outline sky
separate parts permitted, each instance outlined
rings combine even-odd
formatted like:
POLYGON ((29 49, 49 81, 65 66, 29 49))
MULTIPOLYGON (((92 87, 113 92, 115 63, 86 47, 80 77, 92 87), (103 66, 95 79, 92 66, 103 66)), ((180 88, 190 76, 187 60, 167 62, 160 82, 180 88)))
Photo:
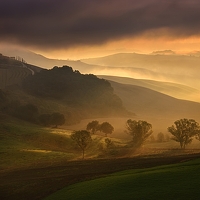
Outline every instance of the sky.
POLYGON ((102 56, 120 52, 126 52, 149 53, 153 51, 172 50, 179 53, 184 53, 198 51, 200 50, 200 27, 199 23, 200 17, 200 0, 103 0, 8 0, 0 0, 0 46, 22 48, 42 54, 50 58, 69 59, 77 59, 102 56))

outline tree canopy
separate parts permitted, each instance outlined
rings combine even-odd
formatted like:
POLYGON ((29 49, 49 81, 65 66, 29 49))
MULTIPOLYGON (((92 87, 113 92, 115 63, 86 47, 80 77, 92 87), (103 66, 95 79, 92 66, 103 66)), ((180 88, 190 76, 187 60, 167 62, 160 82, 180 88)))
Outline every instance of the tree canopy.
POLYGON ((75 141, 77 145, 81 148, 82 152, 82 157, 84 160, 85 154, 85 150, 90 143, 91 143, 92 139, 90 133, 86 130, 80 130, 78 131, 74 131, 71 135, 71 139, 75 141))
POLYGON ((40 97, 47 98, 62 99, 67 103, 74 106, 81 105, 88 105, 88 107, 92 107, 94 109, 100 107, 102 109, 98 112, 108 112, 108 108, 113 111, 124 111, 121 99, 115 95, 113 89, 108 81, 104 79, 100 79, 92 74, 82 74, 76 70, 74 71, 71 67, 67 66, 61 67, 55 67, 49 70, 42 70, 33 76, 29 76, 25 79, 23 83, 23 87, 25 90, 27 92, 40 97))
POLYGON ((181 119, 174 122, 174 123, 175 124, 170 127, 168 127, 168 131, 173 135, 172 139, 175 141, 180 143, 180 145, 181 149, 185 149, 185 146, 191 143, 195 135, 199 134, 200 130, 200 127, 198 123, 193 119, 187 119, 183 118, 185 119, 181 119))
POLYGON ((96 120, 93 121, 88 123, 86 129, 89 131, 93 134, 95 134, 99 129, 99 122, 96 120))
POLYGON ((114 128, 111 124, 107 122, 103 122, 103 123, 99 125, 99 130, 104 133, 105 133, 106 138, 107 136, 107 134, 111 134, 114 130, 114 128))
POLYGON ((132 136, 132 141, 133 147, 138 148, 141 146, 152 133, 152 125, 149 123, 145 121, 140 120, 138 121, 129 119, 126 123, 127 132, 132 136))
POLYGON ((52 114, 51 117, 51 124, 54 125, 55 125, 56 129, 58 125, 63 125, 65 122, 65 116, 63 114, 56 112, 52 114))

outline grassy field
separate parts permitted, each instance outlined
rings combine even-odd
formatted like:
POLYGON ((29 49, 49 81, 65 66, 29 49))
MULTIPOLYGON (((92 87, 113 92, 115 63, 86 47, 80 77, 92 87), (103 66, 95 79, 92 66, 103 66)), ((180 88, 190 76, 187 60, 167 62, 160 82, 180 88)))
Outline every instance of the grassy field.
POLYGON ((22 121, 18 120, 12 121, 0 124, 0 152, 1 156, 0 163, 0 171, 7 171, 19 169, 24 168, 32 168, 45 165, 50 165, 53 163, 64 162, 75 157, 76 151, 73 150, 69 137, 70 131, 59 129, 45 128, 22 121))
POLYGON ((148 200, 157 199, 167 199, 165 200, 173 199, 192 200, 192 199, 196 200, 200 194, 199 186, 200 182, 200 159, 199 159, 179 164, 161 166, 152 168, 131 170, 121 172, 109 175, 107 177, 79 183, 72 185, 57 192, 45 199, 46 200, 54 200, 56 199, 63 200, 65 199, 70 200, 103 199, 115 200, 128 199, 150 199, 148 200))
MULTIPOLYGON (((86 188, 88 187, 94 192, 85 191, 78 193, 84 198, 93 193, 98 192, 99 185, 101 185, 100 190, 105 195, 109 194, 111 197, 104 199, 112 199, 111 191, 122 189, 122 195, 132 195, 130 191, 136 194, 144 183, 146 189, 148 184, 150 187, 147 191, 147 193, 153 190, 153 186, 157 187, 156 183, 153 185, 151 181, 156 177, 164 179, 170 176, 170 170, 175 177, 174 166, 157 168, 146 170, 143 169, 158 166, 180 162, 200 157, 199 150, 188 149, 184 151, 177 149, 172 149, 168 148, 169 143, 147 144, 139 151, 131 152, 130 149, 125 147, 126 141, 119 138, 111 138, 117 148, 105 150, 104 135, 96 135, 92 136, 93 142, 86 151, 86 159, 81 161, 81 152, 79 148, 74 145, 73 141, 69 137, 72 131, 60 128, 56 129, 50 128, 46 128, 1 115, 0 118, 1 122, 0 127, 0 196, 2 200, 20 199, 39 200, 67 186, 69 186, 63 194, 72 199, 79 199, 79 196, 73 196, 73 191, 78 187, 82 187, 82 185, 70 185, 79 182, 109 175, 106 179, 102 179, 86 182, 86 188), (110 175, 108 174, 131 169, 138 169, 132 171, 122 172, 122 174, 110 175), (123 185, 126 185, 126 179, 130 185, 123 189, 123 185), (137 183, 139 173, 142 181, 137 183), (132 184, 132 180, 136 181, 132 184), (167 149, 160 149, 165 147, 167 149), (152 174, 151 172, 157 172, 152 174)), ((199 174, 194 167, 199 165, 199 160, 198 162, 185 165, 176 165, 179 168, 188 170, 180 172, 185 174, 185 178, 194 176, 193 172, 189 172, 190 170, 196 172, 196 177, 194 177, 194 185, 199 174)), ((183 178, 178 175, 176 184, 178 184, 178 179, 183 178)), ((125 200, 128 197, 124 196, 125 200)), ((191 186, 193 183, 189 183, 191 186)))

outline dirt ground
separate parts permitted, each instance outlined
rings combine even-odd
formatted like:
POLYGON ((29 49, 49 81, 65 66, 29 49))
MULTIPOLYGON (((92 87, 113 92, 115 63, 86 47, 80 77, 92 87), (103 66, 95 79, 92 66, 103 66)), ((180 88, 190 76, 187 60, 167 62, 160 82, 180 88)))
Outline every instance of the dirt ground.
POLYGON ((173 155, 165 154, 167 155, 147 155, 137 156, 130 158, 106 159, 91 160, 77 161, 69 161, 59 166, 55 166, 39 168, 18 170, 17 171, 3 172, 0 173, 0 199, 3 200, 18 199, 23 200, 27 199, 32 200, 39 200, 60 189, 71 184, 82 181, 96 178, 105 176, 111 173, 129 169, 144 168, 176 163, 183 162, 196 158, 200 158, 200 153, 190 152, 191 153, 185 152, 185 153, 173 155))

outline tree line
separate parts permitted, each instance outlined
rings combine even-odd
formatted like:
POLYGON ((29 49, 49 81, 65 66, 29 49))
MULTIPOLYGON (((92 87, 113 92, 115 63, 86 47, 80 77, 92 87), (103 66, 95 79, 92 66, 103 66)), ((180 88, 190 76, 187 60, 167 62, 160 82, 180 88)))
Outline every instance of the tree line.
MULTIPOLYGON (((194 120, 192 119, 187 119, 186 118, 175 121, 173 125, 167 128, 168 132, 172 135, 171 139, 179 143, 181 148, 181 149, 185 149, 186 146, 191 143, 194 138, 195 138, 200 141, 200 127, 198 123, 194 120)), ((97 120, 95 120, 88 123, 85 130, 74 131, 71 135, 71 139, 81 148, 82 152, 82 157, 84 160, 85 152, 85 151, 88 146, 92 141, 92 139, 91 135, 95 134, 98 131, 103 132, 105 135, 107 137, 107 134, 111 134, 114 130, 114 127, 109 123, 104 121, 101 125, 97 120)), ((131 136, 132 136, 132 140, 130 144, 133 149, 136 149, 141 147, 147 139, 151 136, 153 132, 151 124, 145 121, 140 120, 138 121, 130 119, 129 118, 126 122, 126 130, 125 132, 131 136)), ((105 143, 107 147, 108 148, 114 145, 113 144, 112 140, 106 137, 105 142, 105 143)), ((158 136, 161 137, 161 134, 158 136)))

